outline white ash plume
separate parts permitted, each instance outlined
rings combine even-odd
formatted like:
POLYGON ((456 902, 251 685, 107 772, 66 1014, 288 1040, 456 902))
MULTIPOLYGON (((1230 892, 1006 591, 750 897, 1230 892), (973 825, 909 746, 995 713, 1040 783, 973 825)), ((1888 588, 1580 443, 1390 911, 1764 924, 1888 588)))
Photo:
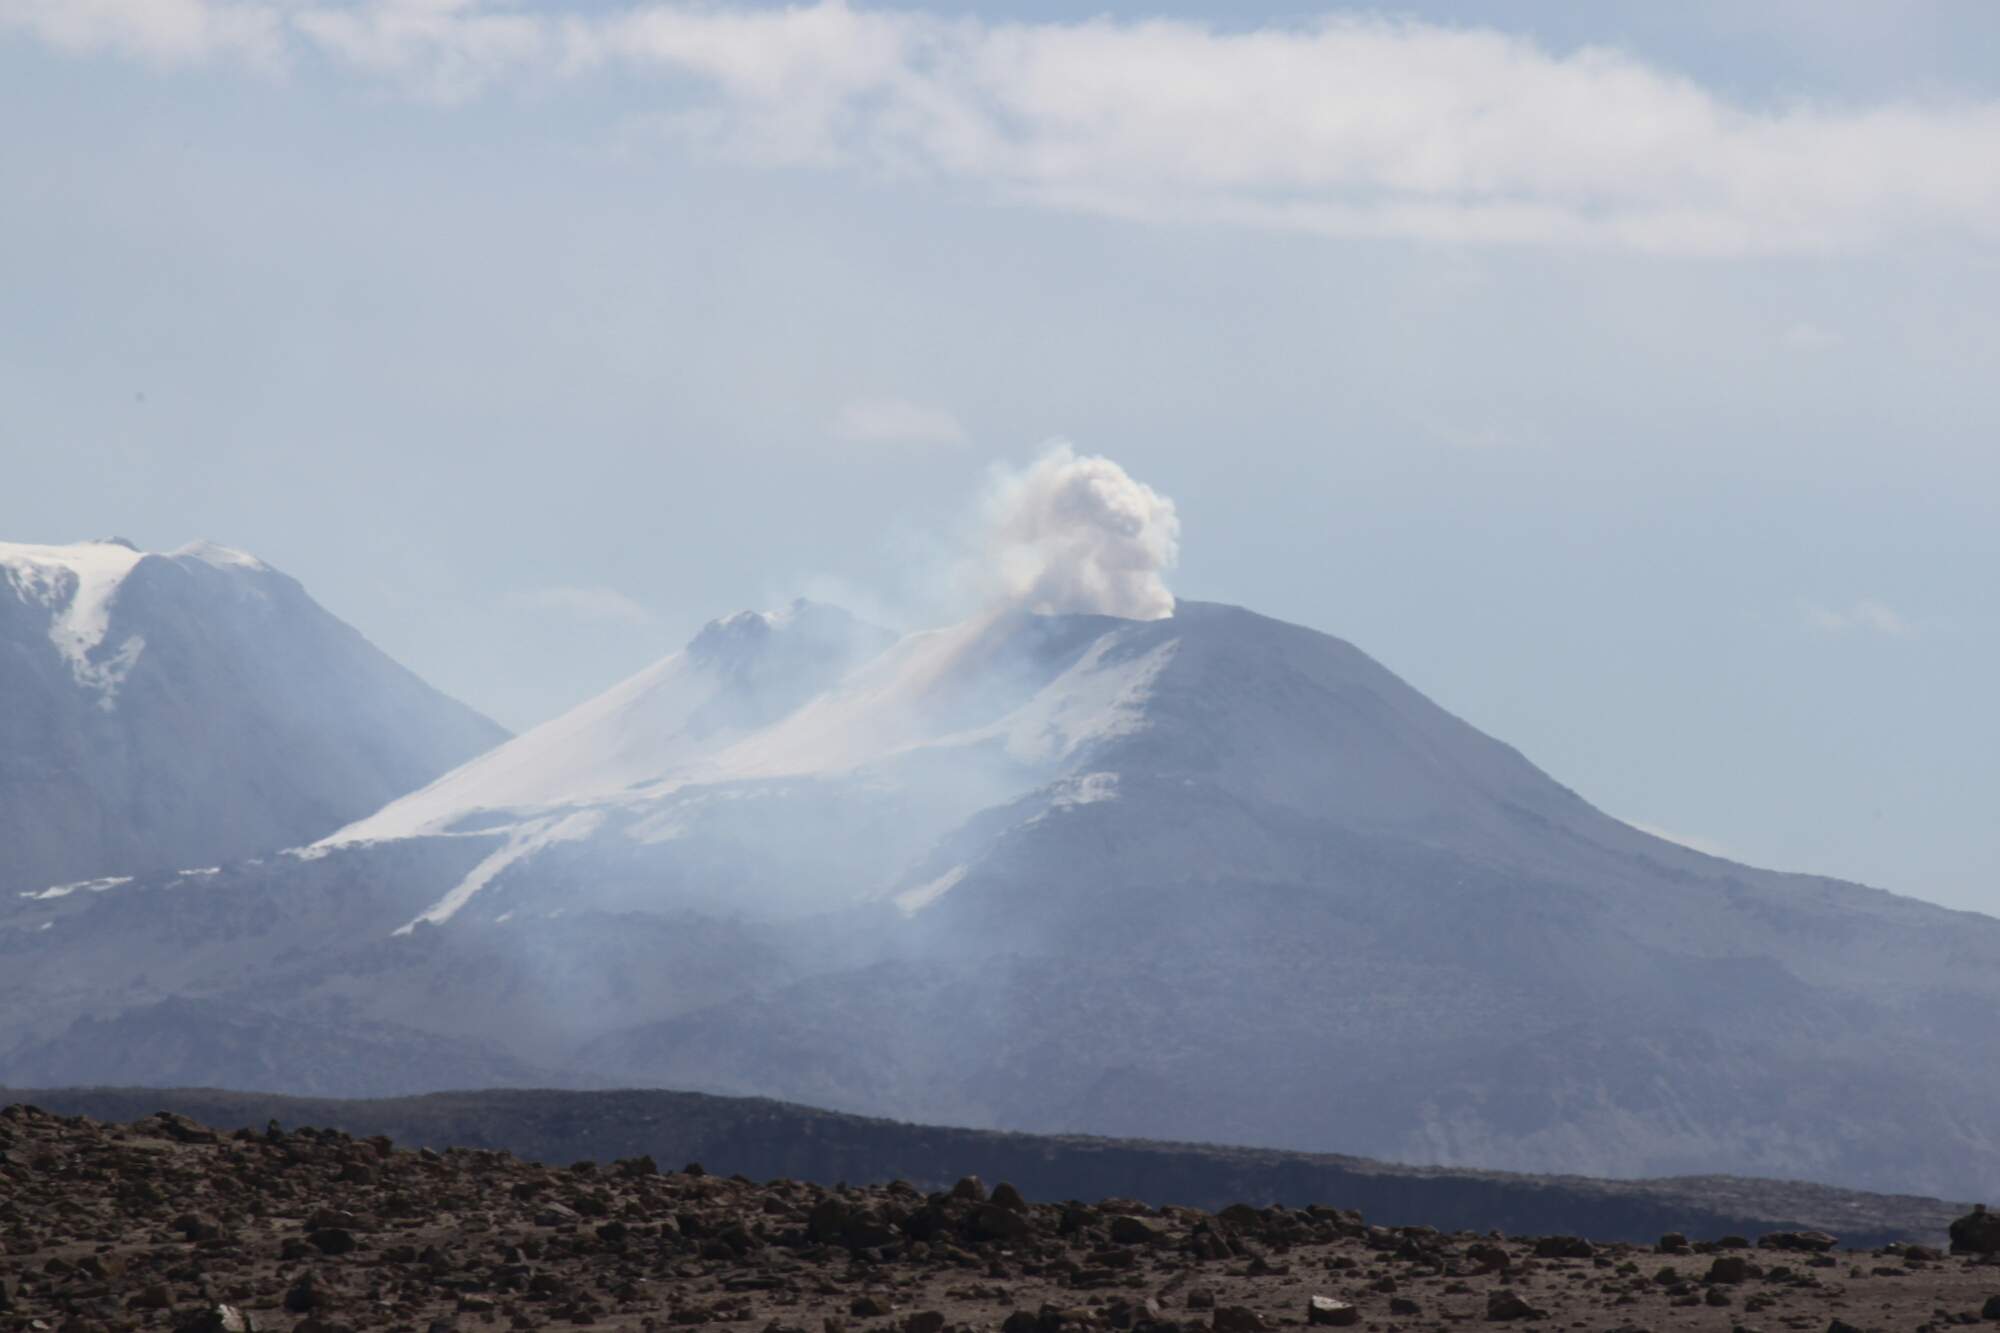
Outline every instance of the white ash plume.
POLYGON ((1164 579, 1178 559, 1180 525, 1173 500, 1131 477, 1118 463, 1100 456, 1080 455, 1066 442, 1055 442, 1023 471, 997 470, 987 502, 986 566, 1008 604, 1041 614, 1092 613, 1144 621, 1172 616, 1175 601, 1164 579))

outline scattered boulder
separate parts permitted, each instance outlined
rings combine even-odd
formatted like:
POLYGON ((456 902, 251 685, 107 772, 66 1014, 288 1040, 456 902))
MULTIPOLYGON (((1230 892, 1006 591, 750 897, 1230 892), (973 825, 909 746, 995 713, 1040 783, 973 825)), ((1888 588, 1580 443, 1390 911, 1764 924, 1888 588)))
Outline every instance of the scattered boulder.
POLYGON ((1007 1182, 1002 1182, 993 1188, 989 1201, 993 1206, 1013 1212, 1026 1212, 1029 1206, 1025 1198, 1015 1186, 1007 1182))
POLYGON ((307 1272, 287 1290, 282 1302, 283 1308, 289 1312, 301 1314, 326 1311, 333 1303, 332 1291, 317 1279, 315 1274, 307 1272))
POLYGON ((1360 1319, 1360 1310, 1351 1303, 1322 1295, 1315 1295, 1309 1298, 1307 1317, 1309 1324, 1343 1327, 1357 1324, 1360 1319))
POLYGON ((155 1114, 149 1123, 154 1132, 178 1142, 192 1144, 213 1144, 219 1142, 219 1135, 185 1116, 166 1110, 155 1114))
POLYGON ((246 1313, 231 1304, 216 1304, 204 1309, 190 1319, 179 1325, 178 1333, 255 1333, 256 1326, 246 1313))
POLYGON ((1122 1215, 1113 1218, 1109 1229, 1110 1239, 1115 1243, 1123 1245, 1147 1245, 1158 1241, 1161 1233, 1141 1217, 1122 1215))
POLYGON ((338 1256, 352 1252, 358 1245, 352 1232, 340 1227, 323 1227, 309 1233, 306 1240, 323 1255, 338 1256))
POLYGON ((1493 1290, 1488 1296, 1485 1316, 1488 1321, 1540 1320, 1548 1317, 1546 1312, 1532 1305, 1516 1291, 1508 1288, 1493 1290))
POLYGON ((1535 1244, 1534 1253, 1537 1258, 1589 1259, 1596 1255, 1596 1247, 1586 1240, 1572 1236, 1548 1236, 1540 1239, 1535 1244))
POLYGON ((1751 1266, 1742 1256, 1728 1255, 1716 1257, 1712 1262, 1705 1280, 1713 1284, 1737 1285, 1747 1281, 1751 1274, 1751 1266))
POLYGON ((1022 1239, 1033 1233, 1033 1225, 1025 1213, 1012 1210, 997 1202, 979 1205, 971 1220, 971 1230, 976 1240, 999 1241, 1022 1239))
POLYGON ((1952 1222, 1949 1229, 1951 1253, 1955 1254, 2000 1255, 2000 1214, 1990 1213, 1983 1204, 1974 1207, 1972 1212, 1952 1222))

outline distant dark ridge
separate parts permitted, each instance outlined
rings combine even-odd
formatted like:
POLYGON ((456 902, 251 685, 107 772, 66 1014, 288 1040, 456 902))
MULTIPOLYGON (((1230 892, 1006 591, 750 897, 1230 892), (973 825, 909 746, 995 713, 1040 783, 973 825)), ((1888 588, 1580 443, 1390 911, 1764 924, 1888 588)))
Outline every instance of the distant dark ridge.
POLYGON ((385 1134, 405 1145, 504 1149, 528 1159, 554 1163, 651 1155, 665 1165, 694 1161, 723 1174, 861 1184, 902 1178, 926 1189, 943 1189, 965 1174, 1012 1182, 1034 1200, 1125 1198, 1217 1209, 1235 1202, 1359 1208, 1372 1223, 1520 1234, 1568 1234, 1647 1243, 1672 1230, 1700 1239, 1796 1229, 1826 1229, 1852 1248, 1939 1238, 1966 1206, 1928 1198, 1871 1194, 1797 1182, 1721 1177, 1626 1181, 1400 1166, 1334 1155, 1076 1136, 1047 1136, 905 1124, 766 1100, 663 1091, 488 1090, 372 1100, 322 1099, 204 1089, 86 1088, 35 1090, 0 1088, 0 1104, 26 1102, 50 1111, 124 1123, 167 1109, 220 1128, 330 1126, 358 1136, 385 1134))

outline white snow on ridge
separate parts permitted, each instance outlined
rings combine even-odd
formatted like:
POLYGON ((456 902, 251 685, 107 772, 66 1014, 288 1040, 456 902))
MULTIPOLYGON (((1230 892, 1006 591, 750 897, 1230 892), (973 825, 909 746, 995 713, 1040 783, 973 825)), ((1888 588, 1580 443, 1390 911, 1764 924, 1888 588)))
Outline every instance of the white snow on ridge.
MULTIPOLYGON (((601 695, 290 856, 310 860, 352 845, 421 837, 483 837, 492 841, 479 863, 394 934, 450 921, 503 874, 557 844, 606 837, 653 845, 717 830, 727 839, 754 823, 743 802, 767 802, 807 821, 865 789, 880 784, 884 800, 910 795, 909 818, 938 820, 937 834, 978 809, 1010 801, 1052 782, 1050 807, 1116 800, 1119 780, 1110 772, 1070 773, 1097 745, 1141 730, 1156 682, 1181 649, 1178 635, 1158 622, 1088 622, 1011 613, 905 636, 812 694, 806 689, 839 671, 839 662, 819 659, 826 676, 791 674, 797 658, 741 615, 714 622, 689 650, 669 656, 601 695), (940 771, 954 776, 937 790, 927 786, 940 771), (778 694, 757 693, 771 679, 778 694)), ((892 895, 896 908, 913 915, 949 892, 965 873, 961 868, 892 895)), ((888 893, 905 868, 885 863, 849 890, 888 893)))
POLYGON ((441 833, 474 812, 540 809, 598 798, 610 798, 638 783, 659 779, 703 747, 685 728, 698 709, 715 695, 718 686, 681 653, 675 653, 582 705, 511 740, 315 844, 315 850, 345 844, 441 833))
POLYGON ((1087 744, 1127 734, 1143 724, 1143 705, 1158 674, 1173 657, 1178 641, 1168 638, 1143 655, 1119 662, 1108 661, 1127 627, 1108 629, 1072 665, 992 720, 957 726, 934 719, 940 699, 997 693, 986 677, 1007 640, 994 634, 995 622, 984 618, 947 629, 912 634, 783 721, 716 754, 697 776, 701 780, 734 780, 842 772, 924 748, 969 746, 998 740, 1011 758, 1030 765, 1062 762, 1087 744))
POLYGON ((894 896, 894 903, 905 916, 912 916, 940 898, 962 881, 967 873, 967 867, 959 864, 931 881, 894 896))
POLYGON ((592 805, 629 804, 684 783, 704 759, 740 739, 782 701, 834 679, 851 649, 841 635, 872 632, 836 609, 799 601, 777 611, 744 611, 711 623, 688 645, 598 696, 447 773, 429 785, 322 839, 317 848, 465 830, 469 821, 496 832, 546 813, 592 805))
POLYGON ((398 936, 410 935, 419 924, 442 924, 453 916, 509 866, 545 847, 559 842, 582 840, 597 830, 604 817, 601 812, 587 811, 560 818, 546 818, 519 825, 510 832, 505 845, 485 858, 457 885, 435 904, 391 934, 398 936))
POLYGON ((141 636, 127 638, 106 661, 92 661, 107 635, 112 604, 125 578, 144 556, 130 545, 115 540, 58 546, 0 543, 0 567, 20 599, 46 607, 50 613, 49 638, 70 667, 79 684, 99 692, 99 706, 108 709, 114 705, 116 690, 144 650, 141 636))
MULTIPOLYGON (((1157 678, 1179 649, 1178 639, 1165 639, 1143 655, 1115 664, 1105 661, 1120 637, 1116 631, 1099 639, 1080 660, 1023 706, 978 734, 1002 737, 1009 753, 1025 761, 1046 763, 1064 761, 1086 746, 1130 734, 1144 726, 1144 705, 1157 678)), ((1079 803, 1108 798, 1102 793, 1073 801, 1079 803)), ((1115 774, 1095 775, 1115 782, 1115 774)))
MULTIPOLYGON (((109 650, 106 644, 112 610, 127 576, 148 555, 120 538, 60 545, 0 542, 0 572, 21 600, 44 607, 50 614, 49 638, 81 686, 99 693, 98 706, 108 711, 115 706, 117 691, 145 650, 144 636, 131 635, 109 650)), ((164 558, 197 560, 215 567, 261 573, 270 568, 251 555, 210 542, 198 540, 164 558)))
POLYGON ((63 898, 77 892, 100 893, 132 882, 133 876, 116 876, 76 882, 52 887, 38 891, 28 891, 18 894, 21 898, 34 901, 45 901, 63 898))
MULTIPOLYGON (((645 809, 689 788, 847 774, 922 751, 989 747, 1016 766, 1022 792, 1093 743, 1124 735, 1144 725, 1144 702, 1179 645, 1169 636, 1143 652, 1118 653, 1133 625, 1110 625, 1060 670, 1024 665, 1018 634, 1031 620, 985 617, 951 627, 908 635, 762 727, 695 725, 728 684, 687 651, 672 655, 576 709, 524 734, 294 855, 310 858, 344 845, 459 832, 535 837, 550 819, 583 810, 632 812, 640 817, 622 826, 639 841, 670 840, 700 811, 700 801, 648 817, 645 809)), ((725 630, 758 615, 776 629, 786 613, 745 613, 714 622, 725 630)), ((1076 800, 1103 799, 1112 792, 1101 784, 1076 800)))

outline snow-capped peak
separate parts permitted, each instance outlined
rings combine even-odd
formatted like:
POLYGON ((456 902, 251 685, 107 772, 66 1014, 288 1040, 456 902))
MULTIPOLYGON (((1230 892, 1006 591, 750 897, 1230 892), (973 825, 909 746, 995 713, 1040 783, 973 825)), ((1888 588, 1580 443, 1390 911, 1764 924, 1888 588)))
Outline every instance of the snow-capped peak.
POLYGON ((48 613, 48 637, 79 685, 95 693, 100 708, 114 709, 118 690, 146 648, 143 634, 126 634, 115 644, 108 643, 113 610, 129 576, 146 559, 194 560, 219 569, 269 573, 269 565, 244 552, 205 541, 193 542, 164 557, 142 551, 126 538, 114 537, 61 545, 0 542, 0 572, 18 600, 48 613))
POLYGON ((45 609, 49 616, 48 637, 80 685, 98 693, 100 707, 113 707, 118 687, 144 649, 143 637, 131 635, 109 652, 103 652, 113 604, 123 581, 145 556, 122 538, 61 545, 0 544, 0 568, 19 600, 45 609))

